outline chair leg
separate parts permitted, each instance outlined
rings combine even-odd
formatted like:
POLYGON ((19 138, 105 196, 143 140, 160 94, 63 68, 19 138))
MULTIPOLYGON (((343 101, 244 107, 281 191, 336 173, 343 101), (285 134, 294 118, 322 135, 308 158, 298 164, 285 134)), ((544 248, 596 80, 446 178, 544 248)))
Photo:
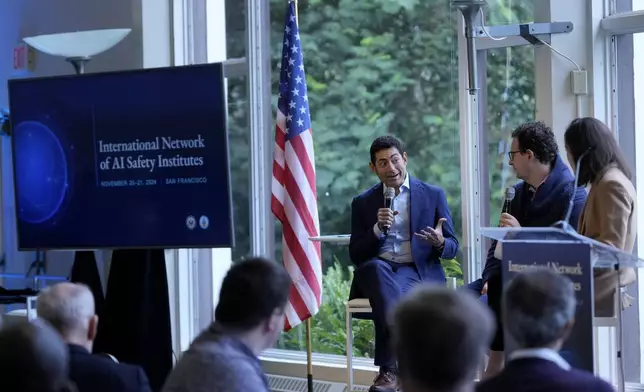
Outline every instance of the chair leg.
POLYGON ((346 313, 346 345, 347 367, 347 392, 353 392, 353 381, 352 358, 353 339, 352 328, 352 313, 347 306, 346 313))

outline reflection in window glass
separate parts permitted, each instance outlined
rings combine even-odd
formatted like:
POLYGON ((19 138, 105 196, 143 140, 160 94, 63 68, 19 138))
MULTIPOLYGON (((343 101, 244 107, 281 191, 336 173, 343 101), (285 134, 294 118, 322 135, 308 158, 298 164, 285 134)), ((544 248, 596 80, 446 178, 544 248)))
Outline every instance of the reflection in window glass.
MULTIPOLYGON (((407 145, 409 172, 421 180, 441 186, 445 190, 458 238, 462 233, 461 203, 458 74, 456 25, 459 14, 452 12, 447 1, 380 2, 346 1, 339 6, 336 0, 299 1, 300 36, 303 49, 315 147, 319 215, 322 234, 350 233, 350 207, 352 198, 378 182, 368 165, 370 144, 378 135, 391 134, 401 138, 407 145)), ((351 279, 351 264, 346 246, 322 245, 324 297, 321 312, 312 319, 313 352, 345 355, 345 303, 348 298, 351 279)), ((272 0, 271 4, 272 48, 275 106, 277 98, 286 2, 282 0, 272 0)), ((354 355, 363 357, 372 356, 374 337, 373 323, 366 321, 354 323, 354 355)), ((305 350, 304 329, 302 325, 283 335, 277 347, 294 350, 305 350)), ((446 260, 444 264, 449 275, 463 279, 458 260, 446 260)), ((276 224, 276 258, 281 259, 281 226, 276 224)))
POLYGON ((247 96, 247 77, 238 77, 227 80, 228 92, 227 102, 228 108, 228 117, 229 149, 233 206, 234 231, 235 235, 235 246, 232 251, 232 259, 237 260, 248 255, 250 251, 250 207, 249 203, 250 185, 249 178, 250 174, 249 121, 249 108, 247 96))
POLYGON ((503 203, 504 192, 507 187, 514 185, 517 181, 514 171, 509 164, 508 152, 511 144, 511 134, 514 129, 521 124, 535 119, 534 51, 531 45, 487 50, 487 82, 484 90, 486 99, 481 101, 485 104, 485 128, 483 139, 487 141, 488 150, 489 196, 489 221, 491 226, 497 226, 503 203))

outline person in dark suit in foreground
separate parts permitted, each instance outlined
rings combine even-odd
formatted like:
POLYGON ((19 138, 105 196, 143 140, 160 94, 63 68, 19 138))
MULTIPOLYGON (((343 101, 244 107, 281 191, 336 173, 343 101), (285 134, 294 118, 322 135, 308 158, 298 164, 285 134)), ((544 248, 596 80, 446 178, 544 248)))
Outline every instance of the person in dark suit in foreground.
POLYGON ((76 392, 67 377, 68 369, 68 354, 66 346, 54 329, 45 322, 38 321, 30 322, 25 319, 8 324, 0 330, 0 389, 4 392, 76 392))
POLYGON ((381 181, 353 199, 351 207, 351 236, 349 248, 351 261, 357 266, 351 291, 350 298, 367 297, 372 307, 375 326, 375 365, 381 367, 370 392, 388 392, 397 390, 396 361, 391 346, 388 314, 400 297, 419 282, 428 282, 445 285, 445 274, 439 259, 454 259, 458 250, 458 241, 454 233, 453 225, 445 194, 441 188, 423 182, 409 175, 406 168, 407 156, 402 143, 392 136, 384 136, 376 139, 371 145, 369 166, 381 181), (385 208, 385 195, 389 187, 394 196, 391 208, 385 208))
POLYGON ((614 392, 613 388, 606 382, 585 371, 574 369, 558 353, 572 329, 576 308, 575 292, 572 282, 566 277, 550 269, 533 269, 519 274, 509 283, 503 295, 503 311, 505 328, 520 347, 509 355, 506 367, 497 375, 477 385, 476 392, 521 392, 525 391, 536 392, 575 392, 579 391, 614 392))
POLYGON ((147 377, 142 368, 138 366, 118 363, 106 356, 91 354, 98 324, 98 318, 95 314, 94 301, 93 295, 87 286, 79 284, 67 283, 60 283, 43 289, 37 299, 37 313, 38 317, 48 322, 56 329, 68 346, 69 352, 69 377, 76 385, 78 392, 151 392, 147 377))
POLYGON ((469 292, 434 286, 422 286, 416 288, 396 306, 393 317, 395 350, 398 358, 401 384, 405 392, 427 392, 431 391, 450 392, 470 392, 474 390, 474 379, 477 370, 493 336, 495 325, 493 313, 473 295, 469 292))

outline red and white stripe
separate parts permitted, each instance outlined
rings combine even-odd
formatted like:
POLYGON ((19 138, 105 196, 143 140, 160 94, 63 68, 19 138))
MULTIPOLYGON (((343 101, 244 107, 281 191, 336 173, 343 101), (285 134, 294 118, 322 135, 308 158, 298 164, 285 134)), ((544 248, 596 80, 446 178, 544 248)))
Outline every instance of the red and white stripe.
POLYGON ((322 272, 320 243, 309 240, 309 237, 319 236, 319 220, 318 216, 314 151, 311 128, 286 141, 286 117, 278 108, 277 115, 276 138, 273 166, 272 193, 271 206, 273 213, 282 222, 283 263, 293 282, 290 292, 289 302, 286 309, 286 331, 318 313, 322 297, 322 272))

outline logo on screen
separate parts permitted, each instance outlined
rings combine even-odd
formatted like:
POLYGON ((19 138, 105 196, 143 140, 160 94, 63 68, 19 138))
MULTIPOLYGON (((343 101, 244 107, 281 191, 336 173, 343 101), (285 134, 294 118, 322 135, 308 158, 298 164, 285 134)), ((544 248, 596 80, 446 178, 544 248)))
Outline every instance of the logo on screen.
POLYGON ((196 220, 194 216, 191 215, 186 218, 186 226, 189 228, 187 229, 193 230, 196 226, 196 220))
POLYGON ((207 229, 209 225, 209 220, 207 216, 203 215, 200 218, 199 223, 201 228, 203 229, 207 229))

